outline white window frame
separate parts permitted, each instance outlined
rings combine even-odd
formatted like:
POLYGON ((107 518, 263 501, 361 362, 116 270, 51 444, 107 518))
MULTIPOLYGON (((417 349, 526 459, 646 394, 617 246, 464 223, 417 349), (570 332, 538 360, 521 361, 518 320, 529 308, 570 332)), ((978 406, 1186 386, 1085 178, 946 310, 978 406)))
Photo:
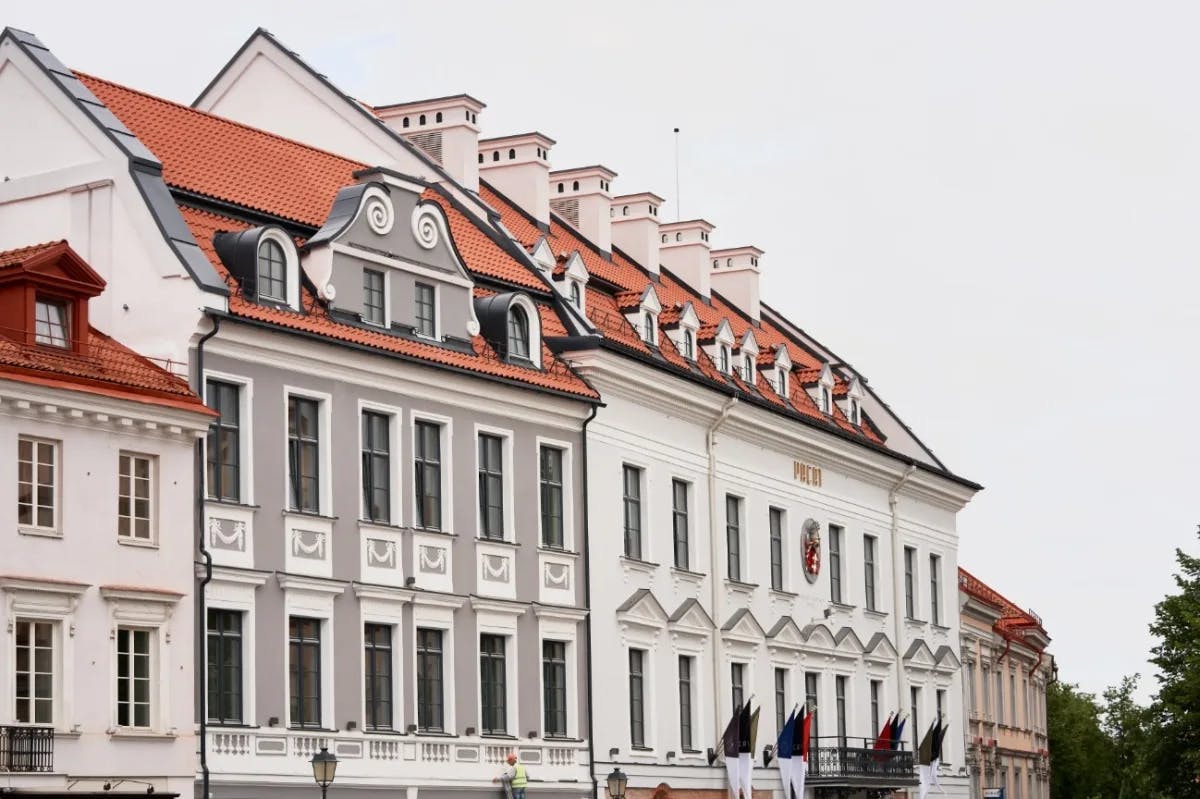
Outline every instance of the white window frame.
MULTIPOLYGON (((128 546, 157 547, 159 539, 159 494, 160 490, 159 459, 157 455, 121 449, 118 453, 118 487, 117 492, 118 502, 117 539, 118 543, 128 546), (121 458, 131 458, 131 466, 136 458, 149 461, 149 510, 148 529, 149 537, 145 539, 138 538, 132 532, 128 535, 120 534, 120 516, 119 512, 120 490, 120 462, 121 458)), ((134 496, 132 484, 134 477, 130 473, 130 522, 131 526, 137 521, 133 513, 134 496)))
MULTIPOLYGON (((4 597, 6 612, 6 628, 11 630, 17 619, 55 624, 53 727, 58 731, 69 732, 75 728, 74 717, 75 697, 74 652, 76 612, 80 597, 89 587, 85 584, 45 581, 32 578, 0 577, 0 596, 4 597)), ((0 681, 5 687, 0 703, 0 718, 15 720, 16 667, 14 635, 4 658, 0 663, 0 681)))
MULTIPOLYGON (((34 450, 33 472, 34 502, 33 524, 18 524, 18 531, 23 534, 62 538, 63 534, 63 480, 64 472, 62 461, 64 448, 61 440, 34 435, 18 435, 17 465, 19 470, 19 446, 22 441, 32 442, 34 450), (36 452, 38 445, 50 445, 54 455, 53 475, 54 479, 53 494, 53 524, 50 528, 37 524, 37 510, 39 506, 36 501, 37 489, 37 465, 36 452)), ((14 469, 14 491, 19 490, 19 472, 14 469)))
POLYGON ((403 506, 402 493, 405 482, 402 477, 404 458, 402 439, 403 412, 401 408, 371 401, 359 399, 357 405, 357 465, 358 520, 365 524, 385 526, 401 526, 402 510, 403 506), (364 476, 361 454, 363 450, 362 419, 364 411, 389 416, 388 444, 389 449, 389 522, 385 525, 367 519, 363 496, 364 476))
MULTIPOLYGON (((204 373, 204 388, 206 405, 211 399, 208 395, 208 383, 209 379, 238 386, 239 426, 239 487, 240 505, 254 506, 253 453, 253 402, 254 382, 252 378, 234 374, 206 369, 204 373)), ((202 478, 205 482, 204 491, 205 502, 231 504, 217 498, 211 497, 207 483, 207 452, 205 452, 205 466, 202 478)), ((286 439, 286 417, 285 419, 285 441, 286 439)))
MULTIPOLYGON (((443 730, 437 734, 454 735, 457 730, 456 699, 455 638, 455 612, 464 602, 463 598, 418 594, 413 596, 413 610, 409 641, 409 653, 417 654, 417 629, 436 629, 442 632, 442 688, 443 730)), ((418 724, 418 670, 415 665, 408 678, 413 698, 413 717, 411 722, 414 726, 418 724)), ((478 665, 474 671, 478 674, 478 665)), ((426 734, 418 731, 418 735, 426 734)))
POLYGON ((335 719, 334 644, 334 600, 344 592, 345 584, 325 579, 278 574, 277 578, 284 591, 284 613, 281 628, 281 642, 283 649, 284 670, 281 676, 284 724, 288 728, 293 727, 290 712, 290 618, 297 617, 318 619, 320 623, 321 649, 321 712, 320 727, 327 730, 335 719))
POLYGON ((442 337, 441 287, 438 281, 427 278, 423 280, 418 275, 413 284, 413 300, 412 305, 413 335, 420 340, 431 341, 441 341, 442 337), (417 328, 417 284, 432 288, 433 298, 434 331, 432 336, 428 336, 419 332, 417 328))
POLYGON ((515 500, 514 444, 515 439, 513 430, 476 423, 474 427, 473 445, 474 453, 474 465, 475 531, 477 540, 488 542, 501 541, 512 543, 516 541, 515 500), (488 539, 483 536, 483 522, 480 504, 480 491, 478 475, 480 467, 479 441, 480 435, 490 435, 501 439, 502 473, 502 496, 504 504, 504 529, 502 539, 488 539))
MULTIPOLYGON (((365 625, 374 624, 389 626, 391 630, 392 731, 399 733, 405 732, 409 721, 405 714, 406 704, 403 687, 405 683, 404 665, 407 654, 404 646, 403 621, 404 605, 409 602, 410 595, 402 590, 371 586, 355 583, 354 590, 359 600, 360 620, 358 633, 360 670, 361 674, 359 703, 364 731, 366 730, 365 625)), ((415 646, 409 651, 415 653, 415 646)))
POLYGON ((541 735, 545 739, 545 678, 543 664, 543 642, 548 640, 565 643, 566 702, 566 738, 577 739, 581 737, 579 725, 580 705, 578 671, 578 623, 584 616, 583 612, 535 605, 534 611, 538 618, 538 712, 537 726, 541 735))
MULTIPOLYGON (((475 643, 474 652, 475 658, 473 671, 477 695, 475 709, 480 733, 482 733, 482 667, 480 661, 480 639, 482 635, 497 635, 505 638, 505 693, 506 697, 505 734, 517 737, 523 737, 519 727, 519 679, 517 654, 519 647, 518 618, 525 613, 525 607, 472 598, 472 604, 476 618, 475 643)), ((539 647, 537 660, 540 669, 541 655, 539 647)))
POLYGON ((291 487, 290 461, 288 451, 288 404, 291 397, 313 400, 318 403, 319 475, 318 516, 327 517, 332 515, 332 488, 333 478, 331 453, 332 449, 331 431, 332 395, 326 392, 284 384, 283 389, 283 451, 283 504, 286 512, 308 516, 310 512, 290 508, 291 487))
POLYGON ((115 735, 129 734, 138 735, 155 734, 173 736, 176 732, 176 724, 192 724, 192 719, 175 719, 171 714, 171 675, 175 665, 170 658, 171 620, 182 594, 115 587, 101 587, 101 594, 109 605, 111 644, 109 648, 111 682, 110 699, 111 725, 115 735), (151 688, 150 728, 123 727, 118 725, 118 698, 116 677, 118 673, 117 636, 119 628, 150 630, 151 688))
POLYGON ((620 461, 621 470, 616 499, 621 509, 621 540, 619 549, 620 557, 633 560, 625 554, 624 533, 624 468, 628 466, 640 471, 639 487, 640 525, 640 561, 644 563, 656 563, 653 554, 655 549, 653 540, 649 533, 649 526, 652 515, 651 500, 649 488, 650 462, 636 458, 624 457, 620 461))
POLYGON ((362 270, 363 275, 362 298, 363 313, 362 318, 363 323, 374 328, 389 329, 391 325, 392 313, 390 291, 392 279, 391 270, 376 265, 368 266, 363 265, 362 270), (366 272, 373 272, 381 275, 383 279, 382 291, 383 295, 383 319, 379 322, 370 321, 365 318, 366 302, 366 295, 365 276, 366 272))
POLYGON ((544 549, 541 525, 542 521, 542 509, 540 463, 540 455, 542 447, 556 448, 562 452, 563 529, 563 550, 575 553, 576 549, 574 502, 573 444, 568 441, 537 436, 535 439, 534 454, 537 471, 538 516, 537 520, 539 548, 544 549))
MULTIPOLYGON (((261 233, 255 243, 255 274, 257 278, 259 266, 259 250, 264 241, 270 240, 278 244, 284 254, 285 266, 285 291, 286 297, 281 299, 292 309, 299 310, 299 259, 295 243, 282 229, 275 227, 269 227, 261 233)), ((266 297, 266 299, 278 302, 281 298, 266 297)), ((259 298, 265 296, 258 293, 259 298)))
MULTIPOLYGON (((415 429, 418 422, 426 422, 438 425, 440 430, 439 440, 441 472, 441 529, 435 532, 452 534, 455 526, 453 494, 453 421, 451 417, 418 410, 410 410, 408 428, 408 440, 413 444, 409 450, 410 456, 415 462, 415 429)), ((425 530, 417 526, 416 490, 415 479, 416 470, 414 465, 410 465, 406 487, 410 511, 407 521, 415 530, 425 530)), ((477 508, 474 516, 479 517, 477 508)), ((479 457, 476 452, 475 461, 479 457)))
MULTIPOLYGON (((205 590, 205 608, 242 613, 242 725, 253 726, 257 724, 255 683, 256 665, 256 590, 267 581, 270 573, 214 566, 212 579, 205 590)), ((207 612, 204 619, 203 644, 203 690, 207 692, 208 638, 207 612)), ((221 725, 206 719, 206 723, 215 726, 221 725)), ((207 708, 207 693, 205 699, 207 708)))

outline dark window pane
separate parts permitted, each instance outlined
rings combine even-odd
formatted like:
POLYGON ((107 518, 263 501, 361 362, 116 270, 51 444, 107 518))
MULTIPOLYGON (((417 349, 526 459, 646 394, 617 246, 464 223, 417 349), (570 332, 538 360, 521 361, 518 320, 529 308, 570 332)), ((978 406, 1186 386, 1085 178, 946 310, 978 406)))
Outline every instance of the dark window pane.
POLYGON ((632 746, 644 748, 645 744, 644 685, 644 664, 645 650, 629 649, 629 708, 632 746))
POLYGON ((391 418, 386 414, 364 410, 361 421, 363 498, 362 502, 364 518, 379 523, 390 523, 390 424, 391 418))
POLYGON ((690 568, 689 537, 689 527, 688 484, 680 480, 673 480, 672 484, 674 563, 677 568, 686 569, 690 568))
POLYGON ((440 443, 441 425, 429 422, 420 421, 415 424, 414 434, 415 458, 414 466, 416 495, 416 526, 427 529, 440 530, 442 526, 440 443))
POLYGON ((442 630, 418 628, 417 633, 417 696, 418 728, 422 731, 440 731, 444 730, 443 709, 443 655, 442 642, 443 634, 442 630))
POLYGON ((562 737, 567 736, 566 644, 564 642, 552 641, 543 641, 544 735, 562 737))
POLYGON ((502 539, 504 535, 504 479, 502 459, 503 440, 499 437, 482 433, 478 439, 478 467, 481 538, 502 539))
POLYGON ((730 580, 741 581, 741 567, 740 548, 741 538, 740 521, 741 499, 727 494, 726 499, 727 533, 727 575, 730 580))
POLYGON ((384 273, 374 270, 366 269, 363 272, 363 319, 368 322, 376 324, 385 324, 384 273))
POLYGON ((320 406, 316 400, 291 395, 288 399, 288 442, 291 509, 315 513, 320 512, 320 468, 319 461, 320 447, 318 415, 320 406))
POLYGON ((365 724, 368 729, 391 729, 393 725, 392 706, 392 664, 391 627, 383 624, 366 624, 364 628, 364 652, 365 724))
POLYGON ((211 608, 207 612, 207 665, 208 719, 216 723, 242 723, 242 613, 233 611, 211 608))
POLYGON ((540 450, 540 486, 541 498, 542 542, 544 546, 559 548, 564 547, 563 468, 563 450, 543 445, 540 450))
POLYGON ((625 544, 624 549, 625 555, 630 558, 641 559, 642 555, 641 536, 641 469, 626 465, 623 469, 624 540, 625 544))
POLYGON ((289 674, 290 724, 295 727, 322 727, 321 710, 321 642, 320 619, 289 617, 289 674))

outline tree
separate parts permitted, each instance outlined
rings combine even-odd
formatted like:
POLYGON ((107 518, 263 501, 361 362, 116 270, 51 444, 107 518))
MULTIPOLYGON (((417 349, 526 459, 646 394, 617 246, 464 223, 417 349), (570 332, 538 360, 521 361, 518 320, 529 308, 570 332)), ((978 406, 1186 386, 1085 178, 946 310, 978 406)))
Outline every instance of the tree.
POLYGON ((1159 791, 1160 781, 1156 769, 1157 718, 1155 710, 1138 705, 1133 696, 1137 689, 1139 675, 1124 677, 1119 686, 1109 688, 1103 693, 1102 730, 1111 742, 1113 755, 1111 770, 1116 799, 1153 799, 1162 795, 1159 791))
POLYGON ((1111 768, 1105 767, 1113 762, 1114 745, 1101 728, 1100 711, 1094 696, 1080 691, 1077 685, 1054 682, 1047 687, 1047 718, 1049 747, 1051 754, 1051 796, 1075 799, 1106 799, 1117 796, 1111 768))
POLYGON ((1200 559, 1176 549, 1176 558, 1179 570, 1175 577, 1178 593, 1169 595, 1155 606, 1155 619, 1149 630, 1161 640, 1152 650, 1151 662, 1158 667, 1159 692, 1157 702, 1161 730, 1157 738, 1156 765, 1163 790, 1175 799, 1200 799, 1200 559))

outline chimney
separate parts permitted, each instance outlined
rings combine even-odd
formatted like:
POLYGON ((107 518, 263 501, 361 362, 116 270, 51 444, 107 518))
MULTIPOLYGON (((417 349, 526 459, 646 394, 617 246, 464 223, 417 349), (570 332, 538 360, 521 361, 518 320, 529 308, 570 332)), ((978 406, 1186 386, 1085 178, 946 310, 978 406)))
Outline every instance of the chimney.
POLYGON ((695 290, 707 301, 710 295, 709 239, 714 226, 704 219, 689 220, 660 225, 660 259, 662 264, 695 290))
POLYGON ((607 256, 611 254, 612 245, 611 222, 611 203, 610 182, 617 174, 600 164, 579 168, 555 171, 549 174, 550 205, 553 211, 568 222, 607 256))
POLYGON ((478 141, 477 159, 480 177, 534 218, 547 230, 549 226, 549 149, 556 142, 540 133, 532 132, 478 141))
POLYGON ((478 133, 477 115, 486 105, 465 93, 453 96, 375 107, 374 112, 391 129, 402 136, 439 164, 450 176, 467 189, 477 192, 479 175, 477 157, 478 133))
POLYGON ((759 263, 764 251, 752 246, 740 247, 711 251, 712 264, 711 281, 712 288, 735 306, 751 317, 756 323, 760 320, 759 263))
POLYGON ((660 253, 659 210, 664 200, 650 191, 614 197, 611 203, 611 235, 613 244, 653 275, 658 276, 660 267, 660 253))

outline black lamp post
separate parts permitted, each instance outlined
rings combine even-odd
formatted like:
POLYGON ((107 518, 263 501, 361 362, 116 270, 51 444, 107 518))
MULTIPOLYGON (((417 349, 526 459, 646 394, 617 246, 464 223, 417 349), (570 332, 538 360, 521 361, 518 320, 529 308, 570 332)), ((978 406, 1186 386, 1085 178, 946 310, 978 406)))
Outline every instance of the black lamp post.
POLYGON ((338 761, 335 755, 329 753, 326 747, 322 746, 319 752, 314 755, 310 762, 313 770, 314 779, 321 788, 322 794, 322 799, 325 799, 327 788, 334 780, 338 761))
POLYGON ((627 776, 619 768, 615 767, 607 778, 607 785, 610 799, 625 799, 626 789, 628 780, 627 776))

